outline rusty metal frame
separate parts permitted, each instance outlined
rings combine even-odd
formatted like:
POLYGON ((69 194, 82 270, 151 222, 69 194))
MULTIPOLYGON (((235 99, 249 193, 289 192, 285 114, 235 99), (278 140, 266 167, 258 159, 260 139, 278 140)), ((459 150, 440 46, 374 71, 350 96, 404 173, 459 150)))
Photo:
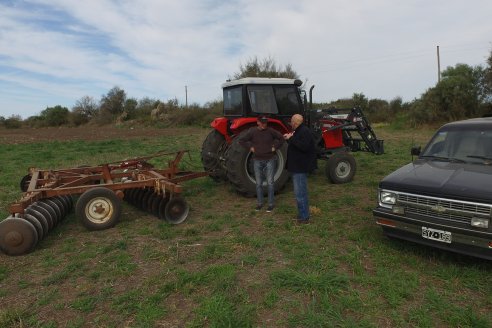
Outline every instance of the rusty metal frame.
POLYGON ((30 168, 31 179, 27 190, 19 201, 9 206, 9 212, 13 215, 17 213, 22 214, 29 205, 38 200, 63 195, 77 195, 96 187, 103 187, 114 191, 118 197, 123 198, 125 189, 152 187, 157 193, 165 195, 169 193, 172 195, 181 193, 183 189, 181 182, 209 175, 205 172, 181 171, 178 166, 187 150, 174 152, 161 152, 148 156, 93 166, 54 170, 41 170, 34 168, 30 168), (164 169, 157 169, 146 160, 158 157, 174 155, 174 159, 168 162, 168 167, 164 169))

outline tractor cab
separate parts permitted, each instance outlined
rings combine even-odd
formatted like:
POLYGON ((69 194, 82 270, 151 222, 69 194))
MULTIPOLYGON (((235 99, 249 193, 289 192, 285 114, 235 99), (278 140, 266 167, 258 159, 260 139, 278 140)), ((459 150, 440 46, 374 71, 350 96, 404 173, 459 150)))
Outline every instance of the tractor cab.
POLYGON ((283 133, 291 130, 290 125, 290 118, 295 114, 304 114, 305 110, 301 96, 300 88, 302 81, 293 79, 279 78, 243 78, 238 80, 228 81, 222 85, 223 91, 224 117, 228 122, 228 131, 234 134, 240 133, 244 127, 254 125, 256 117, 261 115, 265 115, 270 118, 270 125, 283 133))

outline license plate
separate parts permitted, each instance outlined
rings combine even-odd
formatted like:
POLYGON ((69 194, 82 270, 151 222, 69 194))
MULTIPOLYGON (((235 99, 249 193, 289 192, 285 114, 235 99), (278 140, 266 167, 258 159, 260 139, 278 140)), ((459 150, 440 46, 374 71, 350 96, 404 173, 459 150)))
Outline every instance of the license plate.
POLYGON ((422 227, 422 237, 428 239, 447 243, 451 243, 452 238, 451 237, 451 232, 436 229, 424 227, 422 227))

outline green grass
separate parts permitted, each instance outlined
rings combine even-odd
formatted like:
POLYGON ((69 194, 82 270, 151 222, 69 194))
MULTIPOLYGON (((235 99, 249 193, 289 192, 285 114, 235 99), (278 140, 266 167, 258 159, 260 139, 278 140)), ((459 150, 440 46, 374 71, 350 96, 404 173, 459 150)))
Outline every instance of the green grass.
MULTIPOLYGON (((277 207, 273 213, 255 212, 255 199, 238 196, 227 183, 216 183, 205 177, 184 183, 184 195, 191 207, 189 219, 180 225, 169 225, 128 204, 124 204, 120 223, 112 229, 90 232, 83 228, 72 213, 38 244, 35 251, 25 256, 13 257, 0 254, 0 327, 152 327, 161 326, 216 327, 492 327, 492 266, 489 262, 383 237, 372 216, 378 182, 388 173, 411 160, 409 149, 413 143, 424 144, 431 134, 430 130, 409 131, 386 128, 376 129, 378 136, 384 138, 386 153, 380 156, 356 152, 357 171, 354 181, 343 185, 329 184, 324 174, 324 162, 319 161, 320 169, 309 177, 310 204, 318 209, 310 226, 296 226, 292 220, 296 212, 291 183, 276 198, 277 207)), ((0 145, 0 218, 7 217, 6 207, 21 196, 18 184, 30 166, 53 169, 103 163, 154 153, 159 150, 190 149, 191 155, 183 165, 192 170, 201 170, 199 151, 207 129, 197 129, 195 134, 180 135, 164 137, 94 141, 63 141, 6 145, 0 145)), ((162 167, 167 164, 161 161, 153 164, 162 167)))

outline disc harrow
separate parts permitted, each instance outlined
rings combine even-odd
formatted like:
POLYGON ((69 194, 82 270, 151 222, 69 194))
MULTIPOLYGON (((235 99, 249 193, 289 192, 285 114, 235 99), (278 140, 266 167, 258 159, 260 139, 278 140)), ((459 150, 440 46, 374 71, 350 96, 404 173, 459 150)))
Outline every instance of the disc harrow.
POLYGON ((189 212, 189 205, 181 195, 183 190, 181 182, 208 175, 206 172, 196 172, 180 170, 178 166, 186 150, 173 153, 160 152, 153 155, 99 165, 57 170, 42 170, 31 168, 28 174, 21 179, 20 188, 24 193, 19 201, 10 205, 9 209, 10 215, 0 223, 0 250, 9 255, 21 255, 33 251, 37 244, 52 230, 75 208, 75 213, 81 224, 89 230, 103 230, 114 226, 119 220, 121 213, 121 199, 171 224, 179 224, 187 219, 189 212), (158 157, 164 157, 174 155, 174 159, 168 162, 168 167, 164 169, 156 168, 147 160, 158 157), (73 196, 79 196, 74 207, 73 196))

